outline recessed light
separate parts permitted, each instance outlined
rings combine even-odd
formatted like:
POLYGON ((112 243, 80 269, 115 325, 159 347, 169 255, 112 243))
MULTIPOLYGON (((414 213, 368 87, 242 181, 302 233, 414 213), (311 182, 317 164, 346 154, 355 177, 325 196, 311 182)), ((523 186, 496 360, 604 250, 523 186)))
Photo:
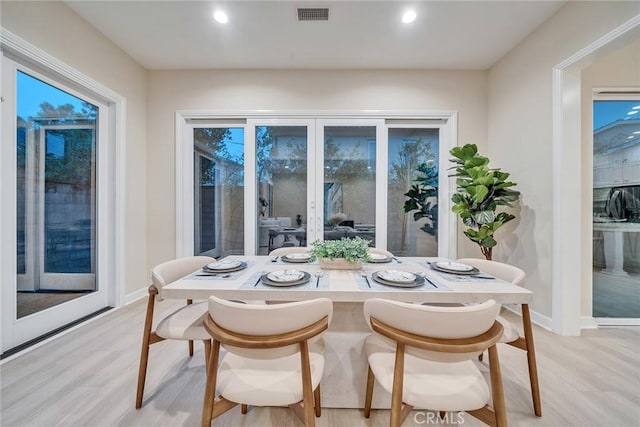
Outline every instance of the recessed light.
POLYGON ((635 136, 629 136, 626 138, 631 139, 635 138, 633 137, 635 136))
POLYGON ((640 111, 636 110, 634 110, 629 112, 628 111, 627 115, 633 115, 638 113, 640 111))
POLYGON ((633 134, 640 134, 640 131, 634 131, 633 134))
POLYGON ((632 106, 632 110, 640 110, 640 105, 638 105, 633 107, 632 106))
POLYGON ((402 22, 406 24, 413 22, 416 18, 417 16, 415 11, 413 10, 409 10, 405 12, 402 17, 402 22))
POLYGON ((225 12, 221 11, 215 11, 213 15, 214 19, 219 23, 224 24, 228 23, 228 17, 225 12))

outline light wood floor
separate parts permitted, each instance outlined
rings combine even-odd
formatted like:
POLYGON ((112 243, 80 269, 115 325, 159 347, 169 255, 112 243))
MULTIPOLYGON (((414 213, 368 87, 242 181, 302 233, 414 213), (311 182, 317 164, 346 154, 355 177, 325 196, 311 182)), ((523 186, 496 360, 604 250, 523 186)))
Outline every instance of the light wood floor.
MULTIPOLYGON (((194 358, 188 358, 186 343, 164 342, 152 346, 144 405, 141 410, 134 410, 135 390, 144 308, 142 300, 123 308, 113 311, 74 331, 21 356, 7 361, 0 367, 1 395, 0 425, 6 427, 41 426, 199 426, 205 375, 202 345, 197 343, 194 358)), ((525 354, 509 346, 499 345, 509 423, 513 426, 637 426, 640 419, 640 327, 626 327, 585 331, 582 337, 561 337, 536 327, 535 332, 542 398, 543 418, 533 416, 525 354)), ((247 415, 241 415, 238 407, 214 421, 214 426, 301 426, 300 422, 285 408, 251 408, 247 415)), ((324 409, 316 424, 320 427, 367 426, 388 426, 389 411, 374 411, 370 420, 363 419, 361 410, 324 409)), ((166 301, 158 305, 157 318, 177 307, 178 302, 166 301)), ((423 421, 427 415, 418 414, 416 423, 413 412, 407 419, 405 426, 431 425, 423 421)), ((477 426, 483 424, 464 414, 464 426, 477 426)), ((507 314, 514 321, 520 320, 514 315, 507 314)), ((485 364, 480 367, 487 373, 485 364)))

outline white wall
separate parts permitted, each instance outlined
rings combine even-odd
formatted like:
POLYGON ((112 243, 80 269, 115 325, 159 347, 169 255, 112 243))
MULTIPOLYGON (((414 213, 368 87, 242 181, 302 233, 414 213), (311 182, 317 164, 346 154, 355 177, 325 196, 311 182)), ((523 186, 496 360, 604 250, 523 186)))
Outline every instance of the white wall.
MULTIPOLYGON (((519 220, 506 226, 507 231, 513 230, 513 235, 501 241, 495 259, 507 261, 524 269, 527 274, 527 287, 534 291, 532 308, 543 315, 552 316, 552 257, 562 256, 553 252, 553 192, 554 186, 552 170, 553 159, 552 134, 552 68, 640 12, 638 2, 568 2, 566 5, 490 69, 488 79, 488 153, 494 165, 512 173, 512 179, 520 184, 516 187, 522 192, 521 207, 517 213, 519 220)), ((566 158, 563 168, 581 174, 581 157, 566 158)), ((562 195, 567 200, 575 201, 575 207, 579 209, 582 188, 576 188, 574 193, 562 195)), ((571 241, 564 251, 580 253, 582 240, 571 241)), ((581 271, 576 271, 576 280, 580 280, 581 271)), ((587 213, 590 220, 591 209, 587 213)), ((576 305, 580 297, 576 295, 576 305)))
MULTIPOLYGON (((586 184, 593 181, 593 88, 608 88, 634 87, 640 89, 640 41, 636 41, 618 49, 583 69, 581 73, 581 115, 582 145, 584 149, 582 153, 583 181, 586 184)), ((582 283, 582 296, 581 315, 587 317, 592 316, 592 276, 589 271, 584 275, 582 283)), ((581 209, 585 212, 592 212, 592 198, 585 192, 582 199, 581 209)), ((584 245, 582 249, 582 255, 585 264, 590 264, 592 260, 592 250, 590 245, 584 245)), ((582 225, 582 235, 591 237, 592 225, 590 221, 584 221, 582 225)))
POLYGON ((146 71, 122 51, 61 2, 23 2, 1 1, 1 26, 124 97, 127 101, 126 130, 126 195, 125 232, 126 238, 125 295, 150 284, 147 264, 146 211, 146 71))
MULTIPOLYGON (((151 71, 149 81, 148 122, 148 138, 149 144, 147 178, 149 223, 148 228, 148 255, 150 265, 175 257, 175 213, 173 208, 175 199, 175 147, 174 122, 176 110, 250 110, 259 109, 282 110, 350 110, 373 109, 408 110, 458 110, 459 143, 473 142, 486 149, 487 122, 486 109, 486 72, 474 71, 379 71, 363 70, 341 71, 205 70, 195 71, 151 71)), ((468 248, 463 235, 458 248, 461 255, 479 255, 475 247, 468 248)))

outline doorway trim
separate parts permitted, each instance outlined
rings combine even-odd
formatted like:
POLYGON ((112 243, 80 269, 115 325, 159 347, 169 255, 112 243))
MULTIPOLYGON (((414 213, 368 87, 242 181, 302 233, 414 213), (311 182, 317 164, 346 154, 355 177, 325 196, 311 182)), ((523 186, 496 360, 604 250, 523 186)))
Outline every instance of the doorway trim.
MULTIPOLYGON (((2 48, 2 55, 45 74, 59 78, 62 83, 82 90, 99 99, 107 105, 109 110, 109 120, 106 141, 102 142, 108 144, 107 159, 102 164, 106 166, 102 183, 105 188, 105 199, 98 205, 104 208, 97 214, 104 218, 98 231, 98 238, 106 242, 106 253, 101 254, 97 260, 101 265, 102 276, 99 278, 101 286, 106 286, 108 305, 117 307, 125 304, 125 273, 124 269, 126 253, 124 228, 125 222, 125 205, 126 185, 125 172, 126 162, 125 149, 126 99, 122 96, 4 28, 0 27, 0 44, 2 48)), ((15 233, 7 227, 0 229, 0 259, 15 265, 15 248, 16 240, 15 233)), ((0 278, 3 284, 15 283, 16 278, 14 269, 3 269, 3 274, 0 278)), ((4 224, 3 216, 12 210, 4 207, 0 211, 0 219, 4 224)), ((11 154, 8 149, 0 151, 0 157, 11 154)), ((0 304, 0 319, 6 314, 0 304)))
POLYGON ((571 207, 579 205, 582 192, 575 189, 585 190, 585 183, 582 178, 581 151, 580 82, 580 71, 585 60, 591 59, 614 41, 640 25, 640 14, 634 17, 555 66, 552 70, 552 84, 553 150, 552 163, 554 188, 553 193, 552 289, 552 331, 564 335, 580 335, 581 327, 593 326, 593 317, 581 317, 582 287, 587 279, 585 273, 592 267, 578 249, 591 240, 591 235, 583 236, 581 232, 585 213, 571 207), (578 159, 579 163, 572 168, 565 168, 564 159, 578 159), (577 279, 576 272, 580 272, 577 279))

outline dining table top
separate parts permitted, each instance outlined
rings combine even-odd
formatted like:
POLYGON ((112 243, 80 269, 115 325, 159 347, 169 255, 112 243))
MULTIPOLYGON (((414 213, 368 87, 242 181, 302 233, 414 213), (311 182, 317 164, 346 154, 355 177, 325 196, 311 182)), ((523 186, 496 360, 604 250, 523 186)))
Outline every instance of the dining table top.
POLYGON ((447 274, 434 270, 429 263, 444 260, 440 258, 410 257, 397 258, 385 263, 363 263, 361 270, 336 270, 322 269, 317 261, 309 263, 290 263, 267 256, 232 255, 224 258, 225 261, 239 261, 243 263, 242 269, 234 272, 215 273, 199 270, 163 287, 160 291, 161 298, 176 299, 205 299, 212 295, 227 299, 252 300, 294 301, 325 297, 335 302, 362 302, 371 298, 380 298, 417 303, 477 303, 492 299, 500 303, 527 304, 531 302, 532 292, 524 288, 480 272, 478 276, 447 274), (306 273, 307 283, 295 286, 267 286, 261 279, 263 275, 281 270, 295 270, 306 273), (390 286, 380 283, 378 275, 383 269, 415 273, 423 285, 409 287, 390 286))

